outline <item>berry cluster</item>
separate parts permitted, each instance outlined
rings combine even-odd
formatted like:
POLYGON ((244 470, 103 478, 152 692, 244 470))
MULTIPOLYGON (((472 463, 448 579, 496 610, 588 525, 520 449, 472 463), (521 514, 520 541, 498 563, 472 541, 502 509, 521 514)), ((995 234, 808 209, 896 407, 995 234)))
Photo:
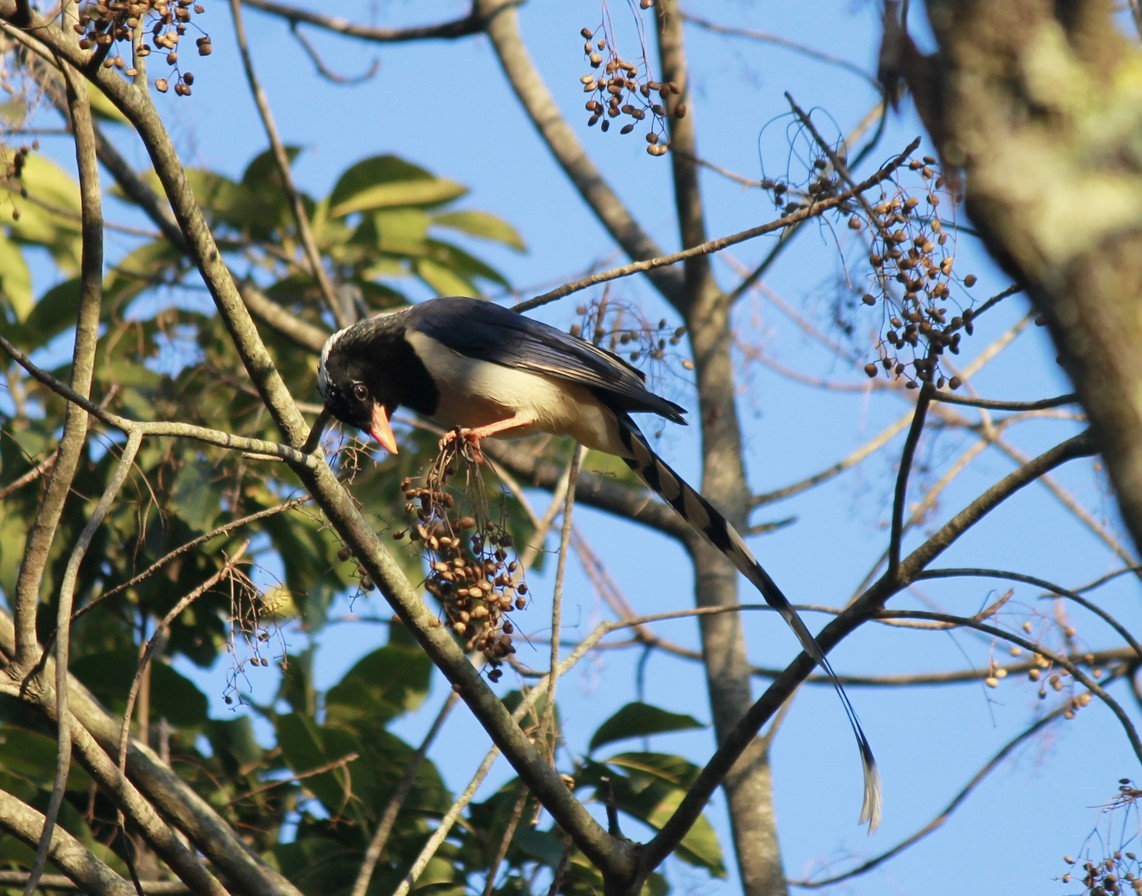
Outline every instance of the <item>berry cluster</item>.
POLYGON ((945 350, 957 355, 963 333, 972 335, 972 310, 950 311, 953 285, 971 288, 977 280, 971 273, 960 280, 954 270, 955 260, 949 246, 949 237, 938 212, 945 181, 935 168, 935 160, 931 156, 909 162, 909 169, 920 174, 922 198, 902 190, 892 197, 882 192, 877 203, 850 210, 849 228, 870 234, 868 257, 873 288, 861 296, 862 303, 872 306, 882 303, 888 325, 880 344, 880 362, 866 364, 865 371, 872 378, 882 369, 888 376, 905 377, 908 388, 917 388, 920 382, 959 388, 958 377, 944 378, 938 364, 945 350))
MULTIPOLYGON (((656 325, 640 318, 635 326, 615 326, 607 329, 599 318, 599 308, 597 304, 577 306, 576 312, 584 321, 583 325, 575 324, 570 327, 570 334, 581 338, 586 328, 595 344, 604 344, 614 354, 626 354, 631 362, 639 362, 643 357, 657 361, 665 360, 668 349, 678 346, 686 335, 686 326, 672 327, 666 319, 660 319, 656 325)), ((690 368, 692 363, 683 359, 683 366, 690 368)))
MULTIPOLYGON (((1062 883, 1068 884, 1077 879, 1089 896, 1123 896, 1130 893, 1142 895, 1142 862, 1136 853, 1119 848, 1102 858, 1095 860, 1088 855, 1084 862, 1070 856, 1064 856, 1064 862, 1074 868, 1061 876, 1062 883)), ((1112 815, 1117 810, 1123 810, 1127 813, 1137 809, 1138 802, 1142 797, 1142 792, 1130 778, 1120 778, 1118 794, 1103 810, 1107 818, 1106 828, 1109 835, 1112 815)), ((1096 832, 1091 837, 1105 843, 1105 838, 1096 832)), ((1129 832, 1129 823, 1124 821, 1122 828, 1124 832, 1129 832)))
POLYGON ((584 38, 584 53, 592 69, 580 78, 584 93, 592 95, 585 105, 589 128, 599 124, 604 133, 610 129, 612 120, 624 117, 629 120, 618 129, 620 134, 629 134, 642 122, 649 119, 649 129, 645 135, 648 155, 661 156, 668 152, 667 119, 670 115, 680 119, 686 115, 686 105, 677 101, 682 91, 675 82, 660 82, 651 78, 644 62, 637 64, 624 59, 617 51, 601 26, 594 30, 584 27, 579 34, 584 38))
POLYGON ((415 521, 408 529, 393 535, 422 544, 430 566, 424 587, 441 602, 448 627, 463 641, 466 651, 480 651, 489 663, 489 680, 499 681, 503 661, 516 651, 511 638, 515 628, 506 615, 513 610, 523 610, 528 604, 528 589, 517 561, 513 557, 514 540, 502 525, 490 520, 478 497, 469 513, 456 511, 456 496, 446 486, 459 458, 465 463, 469 479, 464 495, 482 494, 483 484, 478 466, 458 439, 447 443, 421 484, 407 478, 400 484, 406 499, 406 510, 415 521))
MULTIPOLYGON (((114 45, 124 41, 133 47, 135 60, 142 59, 154 52, 162 52, 174 75, 174 92, 180 96, 190 96, 194 77, 193 73, 179 69, 179 44, 190 26, 192 14, 204 13, 204 6, 195 0, 89 0, 79 7, 78 20, 74 27, 83 49, 94 49, 96 54, 103 57, 103 67, 120 69, 128 77, 138 76, 138 69, 117 53, 112 56, 110 52, 114 45)), ((209 36, 203 34, 195 40, 199 56, 209 56, 213 48, 209 36)), ((157 91, 165 93, 170 87, 170 78, 155 78, 154 84, 157 91)))
MULTIPOLYGON (((39 144, 36 140, 31 146, 22 145, 14 150, 0 143, 0 162, 3 166, 3 187, 10 197, 17 192, 23 198, 27 197, 27 189, 22 184, 18 184, 22 177, 29 156, 32 151, 39 149, 39 144)), ((11 215, 13 220, 20 220, 20 209, 13 204, 11 215)))

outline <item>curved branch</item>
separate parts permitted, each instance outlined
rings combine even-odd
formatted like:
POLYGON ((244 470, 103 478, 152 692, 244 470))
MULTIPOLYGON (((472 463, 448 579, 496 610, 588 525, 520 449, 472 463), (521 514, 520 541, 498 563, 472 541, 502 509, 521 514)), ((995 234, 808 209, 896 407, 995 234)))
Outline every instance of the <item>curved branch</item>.
MULTIPOLYGON (((1034 576, 1005 570, 948 568, 946 569, 926 570, 914 576, 914 580, 934 579, 967 576, 997 578, 1021 582, 1038 587, 1076 603, 1097 616, 1110 626, 1138 656, 1142 660, 1142 645, 1121 623, 1105 610, 1085 598, 1077 591, 1064 588, 1047 580, 1034 576)), ((1136 569, 1122 572, 1132 571, 1137 574, 1136 569)))
POLYGON ((813 201, 771 222, 730 235, 714 239, 669 255, 658 255, 581 278, 513 306, 516 311, 525 311, 551 302, 586 288, 637 273, 653 271, 699 255, 707 255, 744 241, 778 231, 807 219, 818 216, 849 201, 857 195, 886 180, 904 163, 920 144, 920 138, 916 138, 904 150, 871 176, 852 188, 820 200, 813 201))
POLYGON ((243 5, 258 9, 284 19, 292 26, 308 24, 339 35, 375 42, 386 43, 421 41, 429 39, 454 39, 479 33, 482 25, 473 11, 460 18, 439 24, 404 28, 387 28, 361 25, 340 17, 328 16, 291 6, 265 0, 242 0, 243 5))
POLYGON ((902 450, 897 479, 894 492, 888 553, 888 566, 885 576, 895 578, 898 572, 900 564, 904 512, 907 500, 907 487, 913 459, 922 433, 926 415, 934 388, 926 382, 921 389, 915 408, 911 426, 902 450))
MULTIPOLYGON (((65 830, 57 829, 52 834, 49 849, 50 858, 84 893, 101 894, 108 896, 137 896, 131 883, 118 875, 107 865, 93 855, 84 845, 65 830)), ((45 820, 41 814, 7 791, 0 790, 0 827, 32 848, 37 845, 40 831, 44 828, 45 820)))
POLYGON ((1072 677, 1103 702, 1119 721, 1136 756, 1142 762, 1142 741, 1132 721, 1122 708, 1095 679, 1087 675, 1064 655, 1048 649, 1016 634, 985 622, 980 617, 970 618, 926 611, 902 610, 886 611, 880 612, 884 618, 932 620, 974 629, 998 639, 1006 641, 1038 654, 1065 669, 1072 677))

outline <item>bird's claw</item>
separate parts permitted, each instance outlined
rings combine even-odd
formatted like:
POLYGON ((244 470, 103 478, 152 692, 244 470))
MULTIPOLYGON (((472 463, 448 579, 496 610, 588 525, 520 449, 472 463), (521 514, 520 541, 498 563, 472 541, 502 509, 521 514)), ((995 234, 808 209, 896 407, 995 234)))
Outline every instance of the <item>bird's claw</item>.
POLYGON ((465 459, 477 464, 483 464, 485 456, 480 446, 482 436, 473 430, 460 427, 456 427, 445 434, 440 441, 440 449, 445 449, 455 443, 456 449, 465 459))

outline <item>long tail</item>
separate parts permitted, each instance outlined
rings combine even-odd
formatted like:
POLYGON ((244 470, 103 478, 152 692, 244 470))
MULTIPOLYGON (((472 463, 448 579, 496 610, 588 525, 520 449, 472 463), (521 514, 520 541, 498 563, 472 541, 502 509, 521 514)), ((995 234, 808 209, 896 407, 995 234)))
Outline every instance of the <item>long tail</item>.
POLYGON ((861 757, 864 780, 864 800, 859 822, 868 824, 870 834, 880 823, 882 804, 879 772, 871 748, 848 696, 816 639, 778 586, 758 562, 738 532, 723 515, 667 465, 651 448, 633 420, 623 414, 620 418, 620 437, 627 451, 624 461, 645 483, 668 503, 686 522, 718 548, 757 589, 770 607, 778 611, 795 634, 804 650, 828 675, 841 701, 857 742, 861 757))

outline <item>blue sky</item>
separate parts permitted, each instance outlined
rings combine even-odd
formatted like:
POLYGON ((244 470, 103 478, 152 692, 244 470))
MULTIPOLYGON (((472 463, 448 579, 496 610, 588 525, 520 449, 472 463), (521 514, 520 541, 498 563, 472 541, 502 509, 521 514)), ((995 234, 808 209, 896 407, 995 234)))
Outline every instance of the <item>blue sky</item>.
MULTIPOLYGON (((280 21, 246 10, 256 67, 285 141, 303 147, 294 175, 304 190, 323 195, 346 166, 368 155, 393 152, 472 188, 463 206, 491 211, 515 225, 529 245, 527 253, 480 247, 525 298, 589 269, 623 261, 537 140, 482 39, 378 47, 308 32, 327 65, 347 77, 380 63, 374 78, 341 87, 317 80, 310 63, 280 21)), ((880 762, 885 786, 885 823, 872 839, 857 827, 861 777, 850 733, 832 690, 815 685, 799 693, 773 748, 777 810, 788 875, 794 879, 846 868, 890 847, 929 821, 983 763, 1044 706, 1029 683, 1009 680, 993 691, 981 683, 912 689, 850 688, 880 762)), ((1137 774, 1136 762, 1113 716, 1097 702, 1023 746, 985 781, 939 832, 873 872, 838 887, 848 893, 1074 892, 1052 880, 1066 870, 1061 856, 1078 853, 1121 777, 1137 774)), ((832 231, 810 226, 737 311, 741 342, 771 361, 838 386, 827 390, 793 381, 766 364, 744 360, 740 399, 751 488, 764 492, 798 480, 847 454, 909 410, 907 402, 886 392, 861 391, 880 312, 859 317, 852 343, 866 346, 855 366, 817 344, 774 306, 775 295, 827 332, 842 272, 832 231)), ((694 83, 691 105, 703 157, 750 179, 787 158, 784 90, 846 134, 867 114, 877 98, 866 80, 777 46, 689 30, 694 83)), ((796 602, 843 605, 884 549, 899 438, 839 481, 760 511, 754 523, 794 516, 796 523, 752 542, 760 559, 796 602)), ((668 161, 647 157, 639 135, 602 134, 585 126, 580 28, 597 26, 601 13, 595 4, 531 2, 520 11, 531 54, 571 123, 617 191, 665 248, 675 248, 668 161)), ((166 121, 187 162, 237 175, 266 144, 236 58, 226 6, 214 1, 197 20, 213 37, 214 55, 184 63, 196 73, 192 98, 160 97, 166 121)), ((1076 586, 1116 568, 1115 559, 1042 488, 1032 486, 942 557, 939 565, 1011 568, 1076 586)), ((875 5, 849 2, 766 4, 714 0, 700 4, 703 17, 781 35, 873 70, 877 47, 875 5)), ((691 605, 690 569, 679 549, 630 524, 580 507, 575 518, 623 591, 641 613, 691 605)), ((961 670, 1007 659, 1007 648, 976 635, 865 627, 832 653, 837 672, 891 674, 961 670)), ((560 688, 569 750, 582 751, 598 722, 634 696, 635 653, 607 652, 588 661, 560 688)), ((1030 329, 969 383, 984 397, 1032 399, 1067 391, 1044 332, 1030 329)), ((710 236, 732 233, 774 217, 768 196, 710 172, 702 178, 710 236)), ((705 691, 697 665, 654 655, 645 667, 646 701, 707 720, 705 691)), ((985 579, 928 585, 892 605, 971 615, 1007 588, 985 579)), ((329 682, 386 636, 380 627, 350 620, 327 631, 320 644, 321 673, 329 682)), ((1013 467, 993 448, 971 463, 906 549, 1013 467)), ((746 617, 751 656, 760 664, 781 667, 797 653, 793 635, 769 612, 746 617)), ((951 428, 924 440, 913 500, 940 479, 974 439, 951 428)), ((564 598, 566 634, 585 633, 607 613, 576 562, 564 598)), ((477 762, 468 748, 450 757, 447 742, 469 744, 484 737, 472 721, 455 713, 436 759, 451 784, 461 788, 477 762)), ((1113 504, 1091 466, 1075 465, 1057 476, 1096 517, 1115 527, 1113 504)), ((351 20, 390 25, 417 21, 429 4, 345 3, 336 12, 351 20)), ((1054 419, 1019 426, 1010 440, 1030 456, 1078 429, 1073 421, 1054 419)), ((660 452, 694 482, 698 476, 695 432, 671 426, 657 442, 660 452)), ((977 302, 1008 285, 967 238, 957 249, 957 269, 978 272, 977 302)), ((733 248, 714 268, 727 289, 774 245, 765 239, 733 248)), ((959 363, 965 364, 1026 312, 1017 298, 981 325, 959 363)), ((1121 582, 1095 593, 1101 604, 1135 629, 1142 625, 1135 586, 1121 582)), ((887 159, 923 130, 906 107, 891 123, 873 158, 887 159)), ((1033 589, 1018 585, 1006 620, 1012 627, 1050 612, 1033 589)), ((705 731, 656 739, 651 746, 703 760, 712 737, 705 731)), ((519 621, 521 630, 543 637, 550 583, 536 577, 533 605, 519 621)), ((614 285, 614 295, 668 317, 645 284, 631 278, 614 285)), ((672 865, 672 880, 687 891, 721 894, 738 890, 672 865)), ((694 395, 682 367, 660 380, 669 397, 692 408, 694 395)), ((1110 644, 1105 626, 1076 614, 1079 636, 1095 647, 1110 644)), ((565 326, 587 293, 543 310, 543 319, 565 326)), ((694 647, 694 625, 685 620, 660 626, 659 634, 694 647)), ((431 20, 459 16, 464 3, 431 3, 431 20)), ((352 605, 362 615, 384 614, 375 594, 352 605)), ((523 660, 542 666, 547 647, 524 648, 523 660)), ((224 669, 203 685, 220 701, 224 669)), ((615 3, 609 12, 616 23, 630 21, 627 5, 615 3)), ((727 830, 720 795, 711 810, 719 831, 727 830)), ((624 55, 636 56, 633 31, 626 27, 624 55)), ((139 167, 146 163, 141 148, 123 146, 139 167)), ((427 722, 414 719, 404 732, 412 740, 427 722)))

